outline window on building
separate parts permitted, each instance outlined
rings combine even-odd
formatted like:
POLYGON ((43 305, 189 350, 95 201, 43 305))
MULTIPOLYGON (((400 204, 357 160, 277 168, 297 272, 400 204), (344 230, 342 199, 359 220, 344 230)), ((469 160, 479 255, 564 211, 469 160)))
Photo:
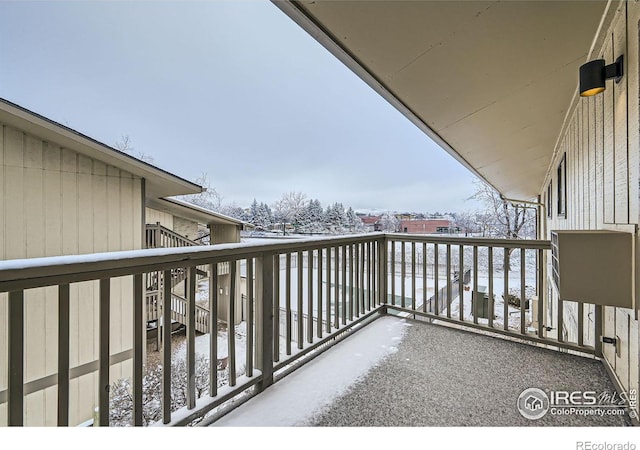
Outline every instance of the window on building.
POLYGON ((557 172, 557 214, 562 217, 566 217, 566 154, 564 154, 558 167, 557 172))
POLYGON ((550 180, 548 185, 547 188, 546 195, 546 199, 545 203, 547 212, 547 217, 551 219, 553 216, 553 209, 552 180, 550 180))

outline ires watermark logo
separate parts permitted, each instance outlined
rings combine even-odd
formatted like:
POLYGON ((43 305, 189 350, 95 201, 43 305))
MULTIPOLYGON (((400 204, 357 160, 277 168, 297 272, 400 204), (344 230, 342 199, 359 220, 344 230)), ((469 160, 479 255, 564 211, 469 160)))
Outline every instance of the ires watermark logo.
POLYGON ((589 391, 568 391, 554 390, 546 392, 538 388, 527 388, 518 396, 517 407, 521 415, 530 420, 538 420, 547 414, 556 415, 607 416, 618 416, 628 413, 631 418, 638 418, 636 410, 637 404, 637 390, 631 390, 627 393, 617 393, 589 391))
POLYGON ((517 402, 518 410, 523 417, 532 420, 536 420, 545 416, 549 410, 550 404, 549 398, 543 390, 536 388, 527 388, 519 396, 517 402))

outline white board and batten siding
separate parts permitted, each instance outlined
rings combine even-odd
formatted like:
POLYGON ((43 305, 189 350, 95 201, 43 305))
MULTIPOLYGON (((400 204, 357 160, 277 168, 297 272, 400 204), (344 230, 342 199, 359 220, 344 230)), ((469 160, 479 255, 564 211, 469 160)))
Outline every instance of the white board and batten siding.
MULTIPOLYGON (((41 140, 20 130, 0 123, 0 260, 136 249, 142 248, 142 183, 140 178, 83 155, 41 140)), ((25 297, 25 383, 57 373, 57 289, 53 287, 27 291, 25 297)), ((70 362, 71 368, 97 360, 98 352, 98 282, 88 282, 71 286, 70 362)), ((132 281, 130 277, 112 280, 111 323, 111 354, 132 349, 132 281)), ((91 418, 96 404, 97 373, 71 380, 70 424, 76 424, 91 418), (95 402, 79 402, 80 398, 95 398, 95 402)), ((26 425, 56 425, 57 388, 53 386, 25 396, 26 425)), ((7 389, 7 295, 0 293, 0 391, 7 389)), ((131 373, 130 361, 112 366, 111 381, 131 373)), ((0 425, 7 424, 7 406, 4 402, 0 407, 0 425)))
MULTIPOLYGON (((610 27, 604 31, 602 47, 594 52, 591 59, 604 58, 608 64, 624 53, 626 74, 618 84, 609 79, 605 93, 587 98, 579 98, 565 125, 541 195, 545 198, 546 188, 551 180, 553 196, 551 201, 552 217, 547 219, 546 229, 548 234, 553 230, 614 230, 634 232, 638 243, 637 225, 640 221, 638 185, 640 181, 639 126, 638 100, 640 90, 638 85, 639 63, 639 37, 640 5, 633 3, 621 3, 610 27), (566 154, 566 217, 559 216, 557 205, 557 168, 566 154)), ((612 345, 603 345, 604 356, 624 389, 638 389, 638 321, 634 310, 620 308, 604 307, 604 336, 619 338, 619 349, 617 353, 612 345)), ((565 323, 576 322, 577 304, 565 301, 565 323)), ((585 319, 585 327, 593 325, 590 319, 585 319)), ((569 335, 569 339, 575 340, 575 336, 569 335)))
POLYGON ((160 225, 168 229, 173 230, 174 228, 174 218, 172 214, 154 209, 153 208, 145 207, 145 213, 146 217, 145 218, 146 224, 153 224, 160 223, 160 225))

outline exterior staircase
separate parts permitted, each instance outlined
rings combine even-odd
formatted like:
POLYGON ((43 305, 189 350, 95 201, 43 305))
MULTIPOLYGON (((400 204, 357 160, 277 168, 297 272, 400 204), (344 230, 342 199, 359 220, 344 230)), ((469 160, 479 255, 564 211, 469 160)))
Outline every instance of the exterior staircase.
MULTIPOLYGON (((165 248, 198 246, 202 245, 156 223, 146 225, 146 248, 165 248)), ((162 277, 159 271, 146 274, 146 319, 148 327, 151 322, 158 322, 162 315, 162 298, 160 294, 162 285, 162 277)), ((171 319, 183 325, 187 325, 187 299, 172 292, 171 299, 171 319)), ((209 333, 209 310, 196 304, 196 331, 203 333, 209 333)), ((171 285, 172 289, 186 280, 187 272, 186 268, 176 268, 171 270, 171 285)), ((207 277, 208 273, 205 266, 196 268, 196 278, 201 279, 207 277)))
MULTIPOLYGON (((146 295, 146 312, 147 322, 157 321, 161 318, 162 312, 162 302, 159 291, 148 291, 146 295)), ((171 300, 171 320, 186 325, 187 315, 187 300, 180 296, 172 293, 171 300)), ((209 332, 209 310, 196 304, 195 315, 195 327, 196 331, 204 334, 209 332)))

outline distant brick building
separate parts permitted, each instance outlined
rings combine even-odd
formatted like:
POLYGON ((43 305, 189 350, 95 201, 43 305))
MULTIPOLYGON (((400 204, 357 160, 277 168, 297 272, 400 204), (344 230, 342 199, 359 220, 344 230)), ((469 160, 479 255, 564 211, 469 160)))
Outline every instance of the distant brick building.
POLYGON ((380 225, 381 216, 360 216, 360 218, 364 226, 370 231, 380 231, 381 229, 381 223, 380 225))
POLYGON ((446 219, 425 219, 423 220, 402 220, 400 223, 400 232, 412 234, 424 234, 447 233, 457 232, 457 230, 452 220, 446 219))

